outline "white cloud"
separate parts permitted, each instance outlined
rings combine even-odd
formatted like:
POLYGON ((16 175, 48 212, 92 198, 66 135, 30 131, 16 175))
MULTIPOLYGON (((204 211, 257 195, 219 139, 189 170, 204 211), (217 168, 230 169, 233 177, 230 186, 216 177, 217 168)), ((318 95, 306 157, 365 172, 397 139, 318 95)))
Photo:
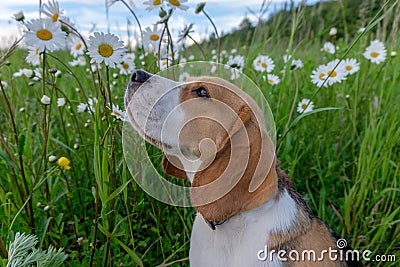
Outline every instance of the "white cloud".
MULTIPOLYGON (((95 22, 97 31, 107 31, 108 27, 114 33, 122 36, 126 35, 127 21, 128 17, 132 24, 132 29, 137 30, 137 24, 130 12, 121 2, 114 3, 109 9, 109 20, 107 23, 105 11, 106 9, 104 0, 58 0, 60 8, 64 10, 65 15, 66 15, 76 22, 78 30, 87 35, 95 22)), ((220 33, 227 33, 238 26, 246 14, 252 19, 248 9, 258 12, 262 2, 261 0, 206 0, 206 12, 211 16, 217 27, 220 33)), ((8 36, 15 36, 18 32, 17 27, 18 23, 12 20, 13 14, 21 10, 25 13, 27 20, 38 17, 39 0, 1 0, 0 11, 0 38, 4 39, 8 36)), ((213 29, 206 17, 200 14, 196 15, 194 9, 200 1, 189 0, 187 4, 191 7, 187 12, 176 10, 171 20, 171 28, 175 36, 183 29, 184 25, 191 23, 195 24, 195 32, 192 36, 197 39, 213 32, 213 29)), ((154 10, 151 12, 146 11, 142 3, 145 0, 134 0, 134 11, 138 17, 143 29, 153 24, 159 20, 158 11, 154 10)), ((273 5, 284 2, 288 2, 288 0, 266 0, 272 5, 270 9, 273 10, 273 5)), ((316 2, 316 0, 309 0, 309 2, 316 2)), ((48 0, 42 0, 45 4, 48 0)), ((294 0, 298 3, 301 0, 294 0)))

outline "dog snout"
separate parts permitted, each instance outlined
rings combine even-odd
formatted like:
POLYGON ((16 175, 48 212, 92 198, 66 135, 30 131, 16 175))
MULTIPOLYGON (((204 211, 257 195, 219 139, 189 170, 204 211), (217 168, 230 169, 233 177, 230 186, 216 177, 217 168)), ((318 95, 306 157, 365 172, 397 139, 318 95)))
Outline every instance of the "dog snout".
POLYGON ((131 76, 131 82, 143 83, 148 80, 151 76, 150 74, 142 70, 135 70, 131 76))
POLYGON ((129 103, 132 98, 134 94, 142 84, 149 80, 152 75, 142 70, 137 70, 132 73, 129 84, 128 85, 125 94, 124 105, 125 103, 125 108, 127 108, 129 103))

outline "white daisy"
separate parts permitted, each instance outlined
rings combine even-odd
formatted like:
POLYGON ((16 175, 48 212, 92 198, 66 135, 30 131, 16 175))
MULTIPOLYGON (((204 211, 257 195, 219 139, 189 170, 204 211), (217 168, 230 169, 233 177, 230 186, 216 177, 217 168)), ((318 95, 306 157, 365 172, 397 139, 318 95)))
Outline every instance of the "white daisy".
POLYGON ((186 11, 189 7, 185 5, 181 4, 187 2, 187 0, 166 0, 167 4, 173 8, 178 8, 184 11, 186 11))
POLYGON ((63 13, 63 10, 61 10, 60 11, 58 2, 54 0, 52 0, 47 3, 43 4, 42 8, 42 12, 48 16, 50 19, 51 17, 52 22, 57 22, 63 13))
POLYGON ((234 56, 236 57, 230 56, 226 64, 227 65, 232 68, 237 69, 241 71, 243 69, 245 60, 243 56, 239 55, 234 56))
POLYGON ((314 106, 314 103, 308 99, 304 98, 298 103, 297 112, 301 113, 307 113, 313 110, 314 106))
POLYGON ((134 58, 129 54, 125 55, 124 55, 121 62, 118 66, 120 70, 120 74, 126 75, 130 75, 136 68, 134 61, 133 62, 134 58))
MULTIPOLYGON (((294 59, 292 60, 291 69, 300 69, 304 67, 304 66, 303 62, 299 59, 294 59)), ((284 63, 286 64, 292 57, 291 55, 284 55, 283 58, 284 63)))
POLYGON ((304 67, 304 66, 303 62, 299 59, 296 59, 292 61, 292 69, 300 69, 304 67))
POLYGON ((387 52, 385 47, 383 43, 378 40, 373 40, 375 41, 371 41, 370 46, 367 47, 365 53, 364 51, 363 56, 372 62, 372 63, 379 64, 385 61, 387 52))
POLYGON ((328 86, 330 86, 335 83, 339 83, 344 80, 346 79, 346 75, 347 75, 343 65, 341 64, 339 64, 339 59, 335 59, 327 64, 327 74, 328 76, 327 80, 328 86))
POLYGON ((316 68, 318 69, 313 70, 311 76, 310 76, 312 83, 314 83, 317 87, 321 87, 323 85, 324 87, 328 87, 328 83, 324 81, 326 80, 328 76, 327 74, 328 70, 326 65, 321 65, 316 68))
POLYGON ((17 21, 23 21, 25 18, 23 11, 20 11, 12 15, 14 16, 13 18, 17 21))
MULTIPOLYGON (((267 82, 271 85, 276 85, 280 83, 280 80, 279 76, 272 74, 267 74, 267 78, 266 76, 267 82)), ((265 76, 262 77, 265 78, 265 76)))
POLYGON ((357 32, 360 33, 364 32, 366 29, 365 27, 360 27, 357 32))
POLYGON ((285 54, 284 53, 283 58, 284 63, 286 63, 293 57, 291 55, 285 54))
POLYGON ((146 10, 150 11, 154 9, 154 8, 161 7, 161 6, 163 2, 163 0, 151 0, 143 2, 143 4, 149 6, 145 8, 147 9, 146 10))
POLYGON ((51 162, 55 162, 57 159, 57 157, 53 155, 50 155, 48 159, 50 163, 51 162))
POLYGON ((179 65, 183 66, 181 67, 185 66, 186 62, 187 64, 187 59, 185 57, 181 57, 179 61, 179 65))
POLYGON ((123 59, 130 60, 130 61, 134 61, 136 57, 137 56, 133 53, 126 53, 123 57, 123 59))
POLYGON ((77 57, 84 54, 85 47, 83 43, 80 39, 76 39, 71 45, 70 50, 70 52, 73 57, 77 57))
POLYGON ((78 113, 82 113, 82 112, 86 111, 87 107, 87 104, 83 103, 80 103, 77 107, 77 111, 78 113))
POLYGON ((22 69, 21 69, 13 74, 13 77, 21 77, 23 75, 27 77, 27 78, 31 78, 34 77, 34 71, 32 69, 28 69, 24 68, 22 69))
POLYGON ((153 49, 154 49, 158 48, 159 44, 159 43, 161 40, 162 28, 158 29, 157 25, 154 25, 152 30, 150 27, 147 27, 143 33, 143 44, 145 49, 148 49, 150 45, 151 45, 153 49))
POLYGON ((323 46, 324 47, 320 50, 323 51, 324 51, 331 54, 335 54, 336 50, 336 49, 335 45, 330 42, 326 42, 323 46))
POLYGON ((329 35, 332 36, 336 35, 337 33, 337 28, 333 27, 332 27, 329 32, 329 35))
POLYGON ((260 55, 255 58, 253 62, 253 66, 256 71, 264 72, 264 71, 268 72, 268 73, 273 71, 275 66, 274 61, 268 56, 260 55))
POLYGON ((230 79, 232 80, 236 80, 240 77, 240 73, 241 73, 239 69, 235 68, 231 68, 231 75, 230 79))
POLYGON ((64 106, 66 103, 66 102, 65 98, 58 98, 57 101, 57 106, 60 107, 64 106))
POLYGON ((348 59, 345 59, 340 63, 345 71, 346 75, 350 75, 355 73, 360 70, 360 66, 356 59, 352 58, 348 59))
POLYGON ((126 112, 121 110, 118 105, 113 104, 112 106, 112 110, 111 115, 118 119, 122 121, 125 121, 126 112))
POLYGON ((25 24, 29 31, 24 31, 24 35, 25 41, 29 46, 39 49, 40 52, 42 52, 46 49, 52 51, 64 48, 65 42, 66 33, 61 30, 61 24, 58 22, 53 23, 50 19, 33 19, 25 24))
POLYGON ((123 42, 119 40, 119 38, 113 34, 107 33, 106 35, 102 32, 95 32, 94 35, 89 37, 89 45, 87 54, 91 57, 90 63, 95 63, 99 64, 104 61, 105 65, 109 66, 109 67, 113 68, 121 61, 121 57, 126 50, 123 46, 123 42))
POLYGON ((98 99, 95 97, 91 98, 88 98, 88 102, 87 105, 88 111, 93 112, 95 112, 95 106, 98 102, 98 99))
POLYGON ((86 63, 86 58, 83 56, 79 56, 78 58, 73 60, 74 61, 69 62, 69 65, 74 66, 85 66, 87 62, 86 63))
POLYGON ((35 68, 34 71, 33 69, 34 75, 32 79, 36 81, 39 81, 42 77, 42 72, 43 72, 42 68, 38 67, 39 68, 35 68))
MULTIPOLYGON (((4 89, 8 87, 8 83, 5 81, 1 81, 2 88, 4 88, 4 89)), ((1 88, 0 87, 0 89, 1 89, 1 88)))
POLYGON ((179 75, 179 82, 186 82, 189 77, 190 77, 189 73, 185 72, 183 72, 183 73, 179 75))
POLYGON ((39 65, 42 57, 40 52, 38 48, 31 48, 28 52, 28 54, 26 58, 27 63, 32 64, 30 65, 35 66, 39 65))
POLYGON ((49 98, 47 95, 43 95, 40 101, 41 101, 41 103, 45 105, 49 105, 51 102, 50 96, 49 98))
POLYGON ((159 68, 160 70, 164 70, 170 66, 171 66, 171 63, 169 59, 161 59, 159 63, 159 68))

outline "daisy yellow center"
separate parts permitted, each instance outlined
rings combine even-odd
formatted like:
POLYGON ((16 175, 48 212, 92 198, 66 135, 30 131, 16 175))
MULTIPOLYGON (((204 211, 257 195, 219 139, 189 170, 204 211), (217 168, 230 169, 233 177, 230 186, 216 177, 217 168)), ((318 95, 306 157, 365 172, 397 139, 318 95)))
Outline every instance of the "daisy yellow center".
POLYGON ((273 83, 273 80, 269 79, 268 81, 270 84, 273 83))
POLYGON ((153 41, 158 41, 159 39, 159 35, 157 34, 151 34, 150 36, 150 40, 153 41))
POLYGON ((264 62, 260 65, 264 68, 267 68, 268 65, 264 62))
POLYGON ((334 76, 335 78, 337 74, 336 71, 328 71, 328 75, 333 78, 334 76))
POLYGON ((113 53, 113 48, 108 44, 101 44, 98 48, 98 50, 99 54, 103 57, 110 57, 113 53))
POLYGON ((175 6, 179 7, 180 5, 180 1, 178 0, 169 0, 170 3, 175 6))
POLYGON ((153 3, 154 7, 155 6, 161 5, 161 0, 154 0, 153 3))
POLYGON ((49 30, 45 29, 40 29, 42 30, 37 31, 36 36, 40 39, 46 41, 51 40, 53 36, 51 32, 49 30))
POLYGON ((59 16, 58 13, 54 13, 56 14, 53 14, 52 18, 52 22, 56 22, 57 21, 59 16))
POLYGON ((129 64, 125 63, 122 64, 122 65, 124 69, 129 69, 129 64))
POLYGON ((163 66, 167 65, 167 61, 165 61, 163 62, 162 63, 163 66))
POLYGON ((80 50, 82 46, 83 45, 79 43, 79 45, 78 43, 75 47, 76 50, 80 50))
POLYGON ((320 80, 324 80, 325 79, 325 75, 326 74, 323 73, 319 74, 319 78, 320 80))
POLYGON ((379 53, 377 52, 371 52, 370 55, 372 58, 377 58, 379 55, 379 53))
POLYGON ((348 71, 351 71, 353 69, 352 66, 348 65, 344 68, 348 71))
POLYGON ((301 107, 304 111, 307 107, 307 104, 302 104, 301 107))

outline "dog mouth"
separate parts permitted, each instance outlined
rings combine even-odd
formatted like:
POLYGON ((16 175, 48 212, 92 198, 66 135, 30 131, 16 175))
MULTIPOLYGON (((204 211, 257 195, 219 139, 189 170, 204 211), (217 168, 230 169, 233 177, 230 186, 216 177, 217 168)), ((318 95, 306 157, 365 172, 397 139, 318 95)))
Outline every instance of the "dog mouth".
MULTIPOLYGON (((125 108, 127 112, 128 121, 133 127, 145 140, 163 150, 169 151, 173 151, 176 146, 172 144, 173 142, 167 138, 162 138, 163 133, 162 130, 168 123, 166 122, 167 116, 176 105, 178 100, 175 94, 179 87, 177 82, 157 75, 153 75, 141 70, 133 71, 125 93, 124 100, 125 108)), ((165 127, 169 129, 170 127, 165 127)))

